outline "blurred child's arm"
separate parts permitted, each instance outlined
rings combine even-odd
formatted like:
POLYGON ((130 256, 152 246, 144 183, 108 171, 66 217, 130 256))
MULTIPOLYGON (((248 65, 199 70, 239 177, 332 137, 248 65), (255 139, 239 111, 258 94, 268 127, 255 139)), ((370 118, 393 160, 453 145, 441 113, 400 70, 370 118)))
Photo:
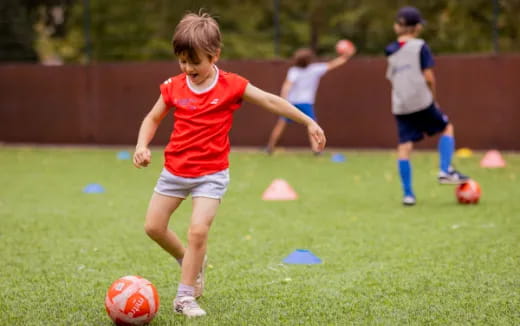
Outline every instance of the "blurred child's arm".
POLYGON ((283 84, 281 90, 280 96, 285 99, 289 98, 288 97, 288 95, 293 83, 287 79, 286 79, 283 84))
POLYGON ((427 84, 431 91, 434 99, 435 102, 437 98, 436 93, 436 82, 435 75, 433 71, 433 69, 429 68, 423 70, 423 74, 427 84))
POLYGON ((338 56, 338 57, 327 62, 327 71, 330 71, 339 67, 344 64, 355 54, 356 50, 354 47, 352 50, 352 52, 348 52, 342 55, 338 56))
POLYGON ((133 158, 133 164, 138 168, 147 166, 151 161, 151 152, 148 147, 149 144, 153 138, 160 123, 168 112, 168 108, 160 94, 158 99, 151 110, 146 116, 141 124, 138 136, 138 139, 133 158))
POLYGON ((243 96, 246 101, 259 106, 278 115, 281 115, 302 124, 307 126, 308 133, 311 137, 313 150, 318 152, 323 150, 326 142, 326 138, 322 129, 318 124, 284 99, 268 92, 266 92, 248 83, 243 96))

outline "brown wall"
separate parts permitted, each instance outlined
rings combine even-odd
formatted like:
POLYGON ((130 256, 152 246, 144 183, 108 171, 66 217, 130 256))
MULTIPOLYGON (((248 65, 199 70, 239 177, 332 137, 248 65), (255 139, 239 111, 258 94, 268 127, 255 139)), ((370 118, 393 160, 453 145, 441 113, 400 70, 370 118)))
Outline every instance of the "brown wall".
MULTIPOLYGON (((57 67, 47 67, 36 65, 0 65, 0 141, 7 142, 107 144, 134 144, 140 122, 159 95, 158 86, 162 81, 179 72, 176 62, 159 62, 155 63, 132 63, 98 64, 87 66, 70 65, 57 67)), ((456 126, 457 146, 478 149, 497 148, 501 149, 520 150, 520 55, 496 56, 438 56, 436 69, 439 102, 456 126)), ((384 79, 385 59, 358 57, 322 79, 318 93, 316 107, 319 121, 327 133, 329 147, 384 148, 394 147, 397 141, 395 123, 390 111, 390 84, 384 79)), ((231 139, 233 145, 248 146, 263 146, 277 118, 270 113, 246 103, 236 114, 231 139)), ((255 85, 268 91, 278 93, 288 67, 287 61, 228 61, 219 63, 219 68, 243 75, 255 85)), ((297 125, 291 125, 282 139, 282 146, 306 146, 307 140, 304 129, 297 125)), ((166 144, 173 120, 169 117, 162 124, 154 141, 157 145, 166 144)), ((433 148, 436 142, 431 139, 422 143, 420 147, 433 148)))

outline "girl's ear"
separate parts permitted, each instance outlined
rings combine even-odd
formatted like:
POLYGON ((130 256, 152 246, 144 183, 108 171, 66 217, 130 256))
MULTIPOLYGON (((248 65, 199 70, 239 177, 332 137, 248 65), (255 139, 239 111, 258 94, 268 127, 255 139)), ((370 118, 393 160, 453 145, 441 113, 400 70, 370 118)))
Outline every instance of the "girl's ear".
POLYGON ((212 55, 212 62, 213 64, 217 62, 219 60, 221 52, 221 49, 217 49, 216 53, 213 57, 212 55))

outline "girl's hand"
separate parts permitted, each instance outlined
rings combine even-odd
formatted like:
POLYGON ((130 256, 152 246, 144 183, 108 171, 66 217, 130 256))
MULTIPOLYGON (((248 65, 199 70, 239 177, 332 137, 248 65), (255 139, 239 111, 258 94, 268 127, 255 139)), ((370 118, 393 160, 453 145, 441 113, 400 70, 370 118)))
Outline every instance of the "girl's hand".
POLYGON ((133 158, 133 163, 135 167, 139 168, 143 167, 147 167, 151 162, 151 151, 146 147, 137 147, 134 153, 133 158))
POLYGON ((307 126, 308 132, 311 141, 311 145, 314 152, 321 152, 324 148, 326 144, 326 138, 324 133, 322 129, 317 123, 313 122, 307 126))

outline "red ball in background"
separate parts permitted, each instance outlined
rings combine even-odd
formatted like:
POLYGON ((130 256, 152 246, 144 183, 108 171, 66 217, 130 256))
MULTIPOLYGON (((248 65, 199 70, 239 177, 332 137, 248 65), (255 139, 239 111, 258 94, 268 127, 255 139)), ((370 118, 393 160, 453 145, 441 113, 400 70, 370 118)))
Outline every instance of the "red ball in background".
POLYGON ((458 185, 455 191, 456 197, 459 203, 464 204, 474 204, 478 203, 481 195, 481 190, 480 186, 476 181, 472 180, 468 180, 468 181, 462 184, 458 185))
POLYGON ((159 297, 156 289, 151 282, 139 276, 124 276, 114 282, 107 291, 105 299, 105 307, 108 314, 115 324, 120 325, 142 325, 148 323, 153 319, 159 308, 159 297))
POLYGON ((336 44, 336 51, 339 55, 348 54, 352 55, 356 50, 356 49, 355 45, 349 40, 343 39, 341 40, 339 40, 336 44))

